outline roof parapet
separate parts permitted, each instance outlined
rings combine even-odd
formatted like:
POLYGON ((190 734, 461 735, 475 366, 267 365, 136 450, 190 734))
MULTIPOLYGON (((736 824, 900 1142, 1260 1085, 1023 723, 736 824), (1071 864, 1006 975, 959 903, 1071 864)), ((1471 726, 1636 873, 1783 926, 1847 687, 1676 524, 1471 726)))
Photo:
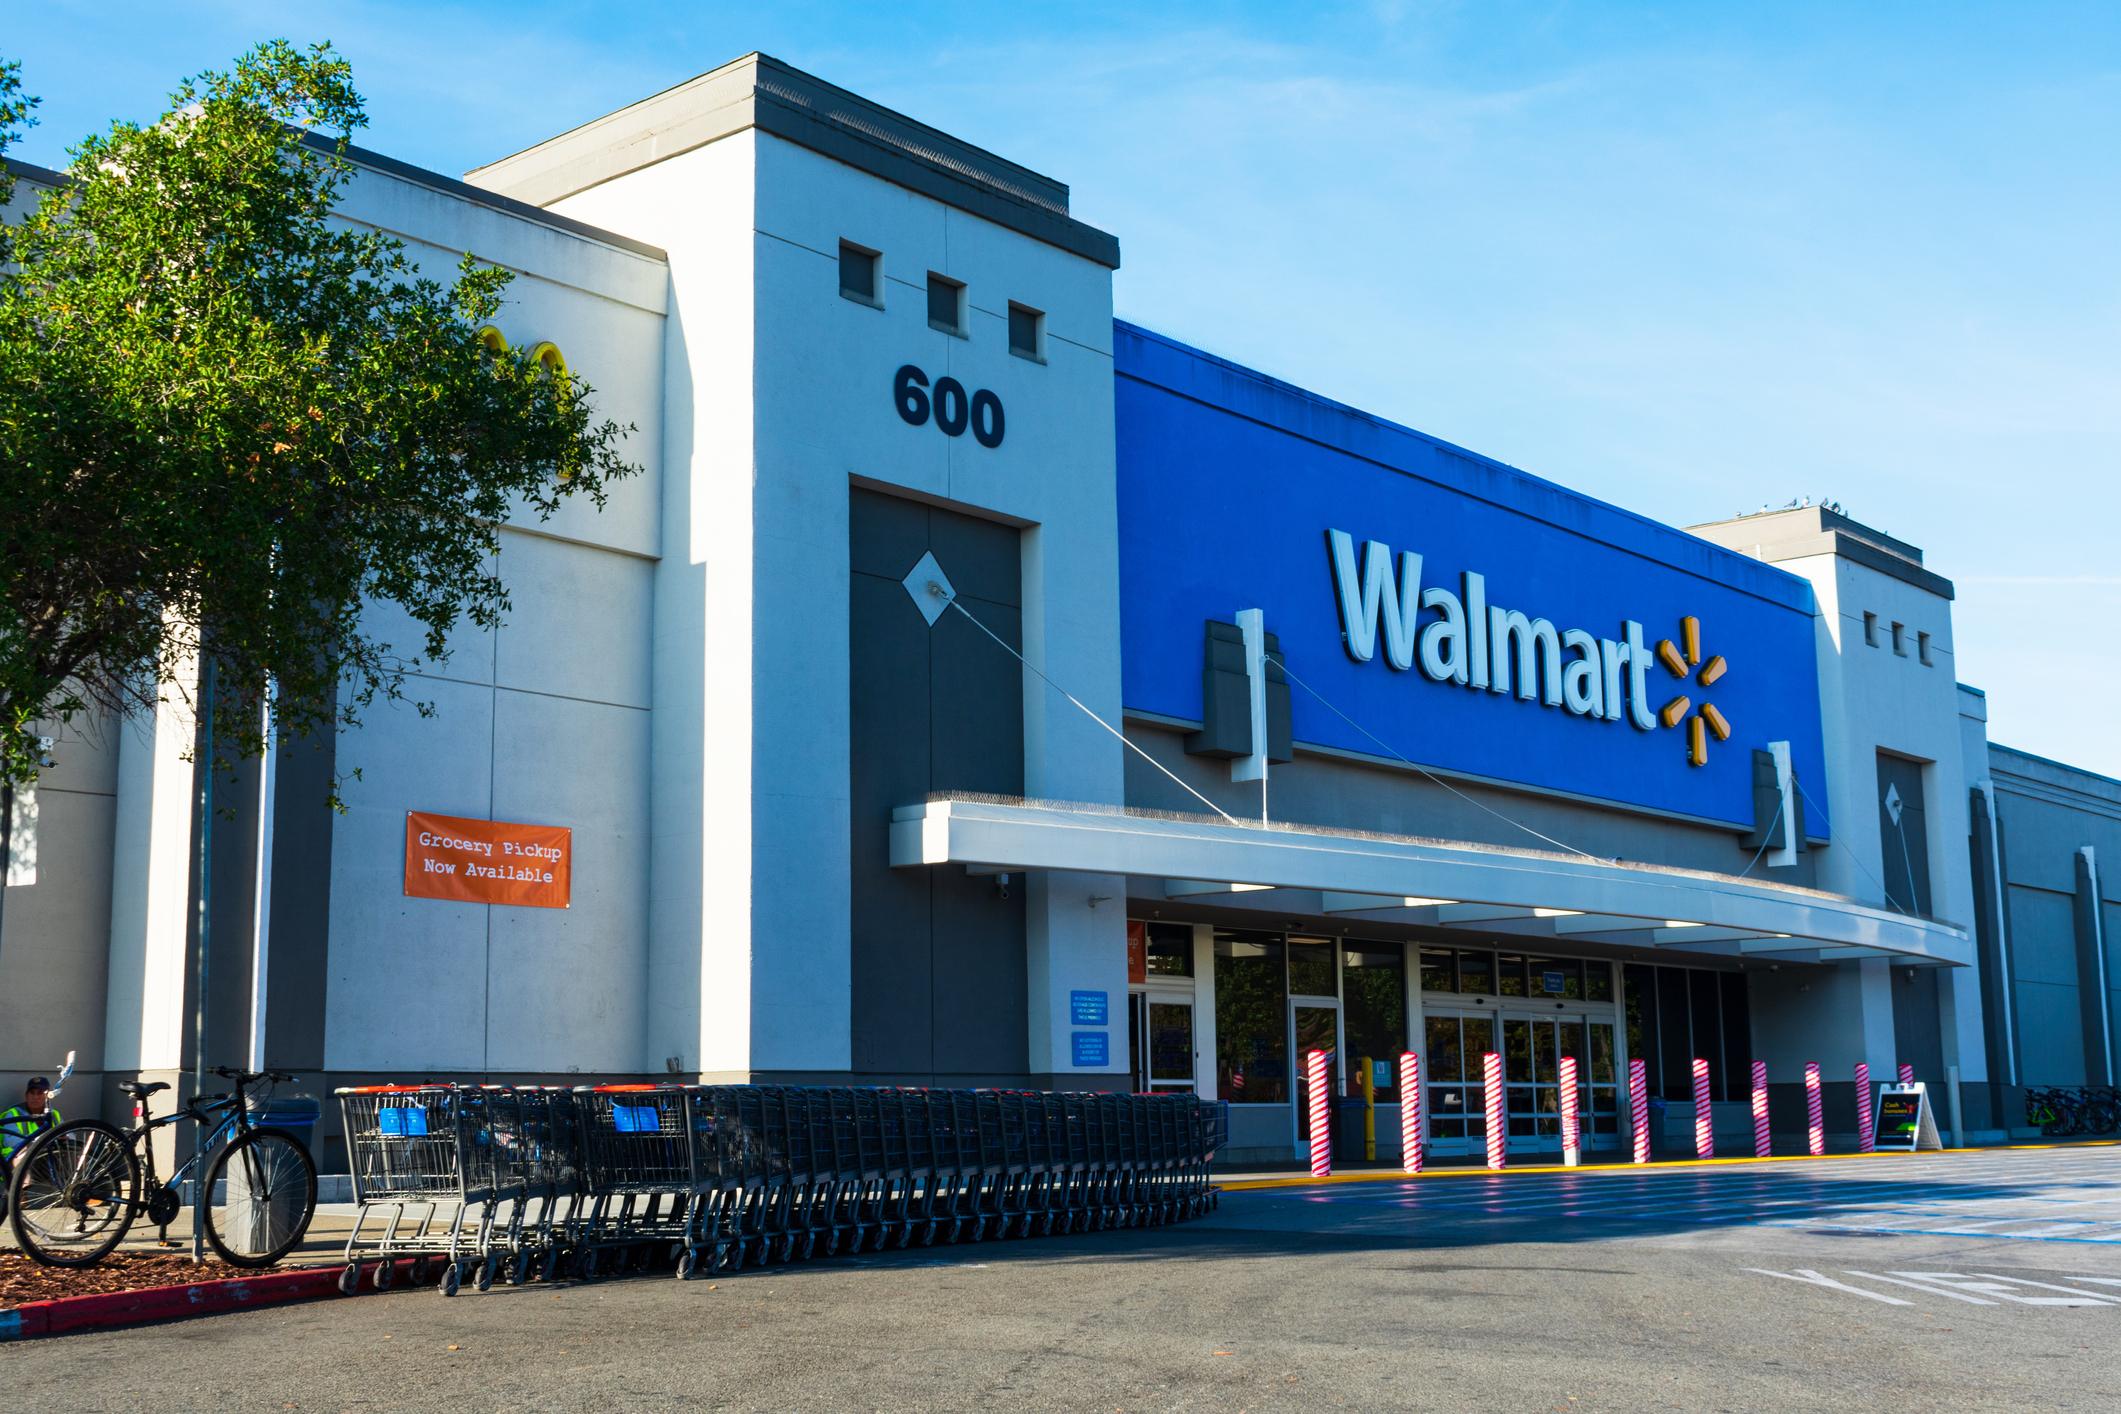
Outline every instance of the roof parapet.
POLYGON ((1120 264, 1117 238, 1071 218, 1067 186, 764 55, 755 53, 466 174, 468 183, 541 207, 753 127, 1113 269, 1120 264))

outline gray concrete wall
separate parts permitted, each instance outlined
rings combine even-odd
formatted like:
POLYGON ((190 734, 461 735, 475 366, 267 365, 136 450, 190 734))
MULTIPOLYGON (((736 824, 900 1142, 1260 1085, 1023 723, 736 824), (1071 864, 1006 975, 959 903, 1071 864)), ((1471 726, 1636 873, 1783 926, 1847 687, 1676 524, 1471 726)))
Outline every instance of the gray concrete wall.
MULTIPOLYGON (((2121 969, 2116 963, 2111 933, 2121 916, 2121 782, 1992 744, 1989 751, 2007 889, 2006 917, 2021 1083, 2032 1086, 2081 1084, 2101 1078, 2098 998, 2082 995, 2087 985, 2106 989, 2108 1018, 2121 1009, 2121 969), (2103 935, 2095 941, 2080 938, 2077 852, 2088 845, 2095 855, 2103 935)), ((2107 1065, 2113 1065, 2116 1042, 2109 1020, 2103 1040, 2107 1065)))

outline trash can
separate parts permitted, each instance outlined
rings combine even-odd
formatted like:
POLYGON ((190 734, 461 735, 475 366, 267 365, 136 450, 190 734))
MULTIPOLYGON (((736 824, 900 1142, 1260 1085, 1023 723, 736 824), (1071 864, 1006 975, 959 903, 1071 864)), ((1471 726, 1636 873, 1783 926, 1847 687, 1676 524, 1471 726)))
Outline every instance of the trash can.
POLYGON ((321 1105, 315 1098, 301 1094, 268 1098, 251 1097, 248 1103, 250 1123, 255 1126, 269 1126, 286 1130, 294 1134, 315 1157, 314 1130, 321 1117, 321 1105))

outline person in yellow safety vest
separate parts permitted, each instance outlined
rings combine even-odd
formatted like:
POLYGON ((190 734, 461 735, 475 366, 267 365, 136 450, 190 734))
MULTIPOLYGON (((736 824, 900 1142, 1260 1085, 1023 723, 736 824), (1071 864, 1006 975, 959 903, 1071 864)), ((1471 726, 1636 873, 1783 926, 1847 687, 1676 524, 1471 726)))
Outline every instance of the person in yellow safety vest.
POLYGON ((25 1144, 45 1129, 63 1122, 63 1118, 57 1110, 48 1107, 49 1080, 41 1076, 30 1079, 26 1085, 22 1104, 0 1112, 0 1161, 11 1161, 25 1144))

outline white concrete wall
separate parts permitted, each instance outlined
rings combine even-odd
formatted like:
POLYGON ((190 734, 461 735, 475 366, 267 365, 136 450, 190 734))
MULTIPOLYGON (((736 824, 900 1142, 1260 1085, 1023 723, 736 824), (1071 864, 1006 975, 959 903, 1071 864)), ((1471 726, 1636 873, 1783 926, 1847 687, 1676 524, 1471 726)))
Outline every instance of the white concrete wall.
MULTIPOLYGON (((1949 600, 1841 556, 1819 555, 1779 562, 1813 584, 1820 608, 1818 646, 1829 807, 1833 813, 1833 843, 1818 859, 1820 887, 1885 905, 1883 850, 1877 795, 1877 752, 1882 749, 1920 761, 1927 821, 1932 914, 1973 928, 1973 898, 1968 851, 1968 780, 1949 600), (1890 623, 1905 624, 1906 657, 1893 653, 1890 623), (1865 642, 1864 613, 1877 614, 1877 647, 1865 642), (1929 633, 1931 666, 1920 662, 1917 632, 1929 633)), ((1947 968, 1939 981, 1944 1061, 1961 1067, 1963 1079, 1984 1077, 1978 968, 1947 968)), ((1833 988, 1854 988, 1852 1018, 1862 1025, 1862 1055, 1877 1073, 1890 1077, 1896 1058, 1887 970, 1879 959, 1838 971, 1833 988)))
MULTIPOLYGON (((1957 1061, 1964 1082, 1989 1080, 1983 984, 1978 974, 1967 980, 1952 974, 1948 986, 1940 986, 1940 1001, 1946 1006, 1945 1027, 1948 1048, 1951 1036, 1957 1036, 1957 1061)), ((1962 684, 1958 688, 1961 779, 1967 791, 1979 786, 1987 797, 1993 818, 1995 794, 1988 767, 1987 706, 1985 695, 1962 684)), ((1975 925, 1973 896, 1970 891, 1967 905, 1970 934, 1975 925)), ((1968 889, 1972 889, 1972 871, 1975 866, 1968 853, 1968 889)), ((1971 805, 1968 799, 1967 833, 1972 833, 1971 805)))
MULTIPOLYGON (((1115 723, 1119 705, 1118 596, 1112 431, 1109 270, 777 138, 750 130, 571 197, 554 208, 667 247, 672 279, 666 527, 657 655, 656 1035, 685 1035, 688 1071, 844 1070, 849 1051, 847 502, 855 477, 1024 525, 1025 653, 1115 723), (891 399, 892 376, 906 362, 1000 396, 1008 430, 999 449, 902 422, 891 399), (839 240, 883 251, 881 310, 838 295, 839 240), (928 327, 925 281, 931 270, 968 285, 969 338, 928 327), (1008 300, 1046 311, 1048 360, 1043 366, 1008 354, 1008 300)), ((1124 910, 1088 906, 1090 896, 1124 897, 1118 878, 1072 876, 1032 885, 1032 1071, 1067 1069, 1066 992, 1080 986, 1125 996, 1124 910)), ((1122 799, 1119 743, 1026 675, 1026 790, 1111 803, 1122 799)))
POLYGON ((121 1071, 175 1069, 183 1064, 186 1029, 190 1019, 186 996, 194 805, 192 765, 183 758, 193 747, 198 729, 189 704, 176 687, 169 687, 155 716, 118 727, 117 810, 113 853, 111 923, 104 1068, 121 1071))
MULTIPOLYGON (((832 859, 831 877, 844 877, 848 831, 844 709, 847 698, 846 487, 854 476, 1023 522, 1024 655, 1113 723, 1119 719, 1117 528, 1112 399, 1110 270, 776 138, 759 138, 758 355, 759 578, 783 591, 757 605, 753 624, 762 655, 756 755, 779 775, 772 848, 832 859), (1008 418, 1000 448, 904 423, 891 396, 894 372, 905 363, 998 395, 1008 418), (882 252, 884 306, 880 311, 838 295, 838 249, 841 238, 882 252), (929 327, 925 278, 932 271, 966 283, 967 337, 929 327), (1045 364, 1009 353, 1006 312, 1011 299, 1046 312, 1045 364), (813 733, 820 703, 836 713, 830 731, 813 733)), ((1029 1071, 1072 1073, 1067 994, 1078 988, 1126 996, 1123 878, 1054 873, 1029 881, 1029 1071)), ((1116 803, 1124 798, 1119 742, 1029 672, 1024 675, 1025 791, 1031 795, 1116 803)), ((759 873, 753 907, 775 909, 785 936, 847 937, 843 898, 806 897, 759 873)), ((822 959, 761 974, 755 1005, 790 1020, 823 996, 822 959)), ((1126 1072, 1124 1035, 1115 1021, 1109 1073, 1126 1072)))
MULTIPOLYGON (((446 661, 422 663, 405 684, 406 703, 379 704, 337 746, 347 812, 333 826, 326 1068, 388 1071, 631 1072, 642 1068, 648 976, 650 710, 659 488, 665 271, 659 261, 377 172, 363 172, 340 209, 344 219, 404 238, 423 273, 447 280, 466 248, 517 273, 496 326, 518 347, 550 339, 595 391, 598 412, 633 428, 621 450, 646 473, 614 485, 605 511, 573 501, 547 522, 520 512, 502 532, 498 568, 512 601, 503 626, 489 634, 459 628, 446 661), (404 814, 409 810, 571 827, 575 849, 569 909, 494 907, 405 897, 402 884, 404 814)), ((371 612, 369 627, 410 655, 418 653, 425 630, 388 605, 371 612)))
POLYGON ((15 1097, 30 1074, 52 1075, 66 1053, 74 1050, 84 1083, 62 1096, 62 1110, 69 1118, 98 1113, 95 1074, 102 1069, 107 1008, 118 754, 115 732, 85 716, 70 724, 50 720, 32 725, 32 734, 54 737, 53 766, 42 770, 33 784, 17 788, 4 907, 5 936, 0 945, 0 973, 18 983, 0 990, 0 1096, 15 1097))
MULTIPOLYGON (((655 570, 651 758, 652 880, 642 1066, 659 1071, 675 1056, 682 1072, 740 1076, 752 1068, 753 861, 753 503, 754 135, 747 131, 558 202, 555 210, 659 244, 669 251, 661 394, 661 522, 655 570)), ((843 994, 831 1029, 844 1053, 847 1022, 843 994)))

